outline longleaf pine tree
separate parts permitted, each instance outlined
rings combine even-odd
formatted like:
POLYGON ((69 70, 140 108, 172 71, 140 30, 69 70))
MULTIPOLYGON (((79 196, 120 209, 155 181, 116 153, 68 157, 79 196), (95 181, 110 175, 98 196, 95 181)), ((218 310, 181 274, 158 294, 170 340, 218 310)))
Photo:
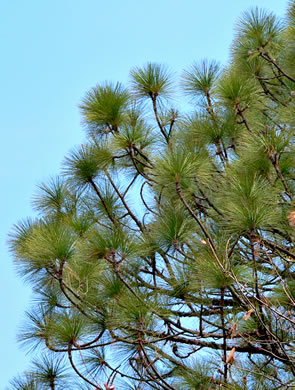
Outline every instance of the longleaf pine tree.
POLYGON ((61 175, 39 185, 32 204, 39 217, 18 223, 10 235, 10 246, 18 273, 32 285, 35 300, 18 335, 24 347, 35 350, 32 367, 12 380, 10 389, 142 389, 186 390, 201 389, 294 389, 295 374, 295 1, 289 4, 286 19, 282 21, 272 14, 256 8, 244 13, 239 22, 231 49, 231 63, 223 69, 214 61, 203 60, 192 64, 177 80, 167 67, 155 62, 131 69, 129 86, 125 87, 119 83, 103 83, 89 90, 81 102, 80 107, 88 141, 71 151, 65 158, 61 175), (187 102, 181 106, 187 108, 185 113, 176 108, 179 95, 187 102), (174 95, 178 84, 183 94, 174 95))

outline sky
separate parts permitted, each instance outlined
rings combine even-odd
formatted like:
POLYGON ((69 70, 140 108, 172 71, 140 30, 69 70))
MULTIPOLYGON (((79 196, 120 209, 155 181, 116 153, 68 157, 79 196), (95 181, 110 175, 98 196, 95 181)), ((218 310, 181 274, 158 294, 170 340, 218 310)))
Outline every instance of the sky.
POLYGON ((34 215, 31 206, 31 200, 36 190, 36 185, 50 177, 58 174, 64 157, 72 147, 83 142, 84 138, 78 106, 88 89, 106 80, 127 83, 130 69, 148 62, 159 62, 167 65, 178 75, 193 62, 204 58, 215 59, 225 66, 228 61, 230 45, 234 35, 234 26, 243 12, 251 7, 256 6, 269 10, 282 17, 286 11, 287 0, 129 0, 8 0, 0 3, 0 128, 1 134, 0 173, 2 190, 0 194, 0 259, 1 263, 0 282, 0 311, 1 315, 0 328, 2 350, 0 368, 0 389, 4 389, 14 375, 27 369, 30 359, 16 342, 16 336, 32 297, 30 289, 17 275, 7 244, 8 234, 13 224, 24 218, 34 215))

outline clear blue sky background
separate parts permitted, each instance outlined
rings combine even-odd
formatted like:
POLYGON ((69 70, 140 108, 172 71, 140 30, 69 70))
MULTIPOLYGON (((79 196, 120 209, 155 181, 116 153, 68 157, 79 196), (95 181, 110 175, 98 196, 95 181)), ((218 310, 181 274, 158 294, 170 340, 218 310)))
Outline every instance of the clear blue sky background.
POLYGON ((0 306, 1 319, 0 324, 1 344, 0 389, 4 389, 10 378, 27 367, 29 359, 16 343, 16 333, 30 300, 30 290, 16 275, 6 243, 7 235, 13 223, 32 214, 30 203, 36 184, 50 176, 58 173, 64 156, 71 147, 82 142, 84 136, 77 107, 86 90, 103 80, 127 81, 130 68, 135 65, 139 66, 148 61, 166 63, 176 72, 180 72, 194 61, 205 57, 214 58, 225 65, 228 60, 230 44, 233 37, 233 26, 243 11, 257 5, 283 16, 288 2, 283 0, 124 0, 3 0, 0 5, 0 78, 1 180, 0 257, 1 261, 0 284, 1 293, 0 306))

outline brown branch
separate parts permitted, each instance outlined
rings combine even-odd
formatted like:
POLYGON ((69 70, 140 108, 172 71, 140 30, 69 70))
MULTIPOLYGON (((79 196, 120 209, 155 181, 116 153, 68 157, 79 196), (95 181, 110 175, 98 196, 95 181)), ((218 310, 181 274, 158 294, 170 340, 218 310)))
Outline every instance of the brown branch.
POLYGON ((91 180, 89 181, 91 185, 101 201, 106 212, 109 218, 114 225, 116 222, 114 218, 110 212, 103 198, 103 197, 99 191, 93 179, 89 179, 91 180))
POLYGON ((273 165, 277 174, 283 185, 285 190, 286 195, 288 196, 291 201, 292 199, 292 195, 284 178, 279 167, 278 163, 279 157, 277 152, 273 153, 269 153, 269 158, 273 165))
POLYGON ((291 81, 295 83, 295 78, 294 78, 285 72, 277 63, 269 54, 268 52, 260 52, 260 54, 259 55, 267 61, 274 65, 277 70, 283 75, 291 81))
POLYGON ((134 221, 140 230, 143 231, 145 230, 142 224, 141 223, 131 210, 127 204, 124 198, 116 186, 111 177, 107 171, 105 171, 105 174, 117 194, 118 195, 126 210, 130 216, 134 221))
POLYGON ((207 239, 211 250, 220 265, 220 263, 216 250, 213 242, 209 234, 199 219, 190 207, 184 198, 181 189, 180 184, 177 180, 176 185, 176 191, 180 199, 193 218, 198 224, 201 229, 201 230, 207 239))
POLYGON ((153 214, 160 215, 157 213, 148 206, 144 199, 143 194, 143 189, 145 184, 150 184, 146 181, 141 185, 140 194, 141 198, 143 203, 147 210, 151 212, 153 214))
POLYGON ((84 380, 86 382, 92 386, 96 389, 99 390, 103 390, 100 386, 94 383, 87 378, 80 372, 79 371, 76 367, 73 361, 72 355, 72 351, 73 341, 71 341, 68 346, 68 351, 67 349, 68 355, 68 357, 71 365, 74 370, 78 376, 84 380))
POLYGON ((236 111, 237 113, 241 118, 242 119, 240 123, 239 121, 238 124, 244 124, 250 134, 253 134, 252 130, 251 130, 244 114, 244 112, 248 107, 247 105, 245 108, 241 109, 240 104, 241 103, 237 103, 235 106, 236 111))
POLYGON ((139 173, 137 172, 132 180, 125 190, 122 196, 124 199, 129 190, 132 186, 139 175, 139 173))
POLYGON ((151 93, 150 98, 151 96, 153 107, 153 108, 156 120, 159 128, 167 143, 169 143, 169 138, 159 118, 157 107, 157 95, 151 93))
POLYGON ((221 289, 221 300, 220 298, 221 304, 220 310, 221 322, 222 329, 223 343, 223 357, 224 363, 223 361, 224 367, 224 382, 227 383, 228 368, 227 357, 227 335, 225 326, 224 307, 224 297, 225 289, 223 286, 221 289))

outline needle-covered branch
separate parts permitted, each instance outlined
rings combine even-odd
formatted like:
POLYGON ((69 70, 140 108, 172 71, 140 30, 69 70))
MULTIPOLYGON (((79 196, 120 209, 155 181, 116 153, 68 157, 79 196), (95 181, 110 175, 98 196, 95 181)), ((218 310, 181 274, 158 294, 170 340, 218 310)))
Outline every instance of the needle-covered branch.
POLYGON ((87 137, 84 144, 72 150, 65 159, 62 175, 39 185, 33 201, 36 218, 18 223, 10 236, 10 245, 18 273, 33 286, 34 306, 27 314, 19 338, 24 347, 40 349, 40 360, 34 360, 33 369, 12 380, 12 389, 35 388, 66 389, 71 388, 160 390, 291 388, 295 374, 294 344, 295 338, 294 274, 295 270, 295 155, 294 86, 295 76, 294 43, 295 3, 290 1, 287 21, 282 23, 273 14, 254 9, 242 15, 232 47, 230 65, 222 71, 215 61, 201 60, 182 73, 180 86, 189 100, 179 108, 192 104, 187 113, 178 110, 173 77, 164 65, 153 63, 133 68, 127 88, 118 83, 101 83, 87 92, 80 106, 87 137))

